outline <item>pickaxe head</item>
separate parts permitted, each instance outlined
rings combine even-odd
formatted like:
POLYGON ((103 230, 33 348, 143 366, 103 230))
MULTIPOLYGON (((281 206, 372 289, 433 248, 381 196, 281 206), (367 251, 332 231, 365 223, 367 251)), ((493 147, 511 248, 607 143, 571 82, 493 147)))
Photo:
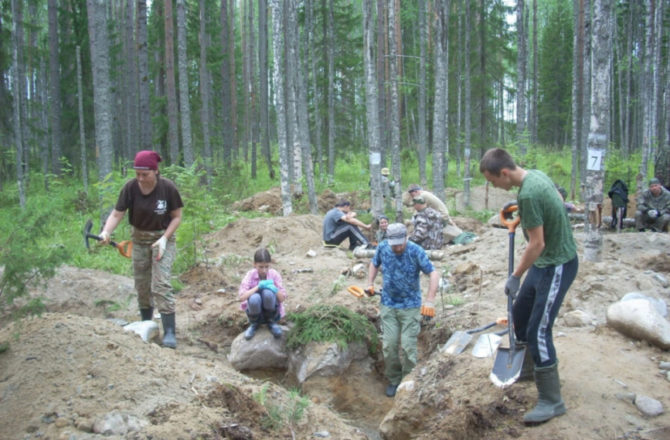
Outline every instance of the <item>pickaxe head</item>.
POLYGON ((89 238, 92 238, 90 232, 92 228, 93 225, 91 220, 90 219, 86 222, 83 233, 86 248, 90 250, 89 242, 89 238))

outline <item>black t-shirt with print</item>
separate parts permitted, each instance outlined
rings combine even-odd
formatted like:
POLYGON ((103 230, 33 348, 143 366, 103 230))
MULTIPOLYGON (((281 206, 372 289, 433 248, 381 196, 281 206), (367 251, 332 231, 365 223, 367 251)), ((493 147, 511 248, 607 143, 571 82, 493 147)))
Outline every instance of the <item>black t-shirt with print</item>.
POLYGON ((154 231, 166 229, 171 220, 170 212, 183 207, 183 203, 179 193, 175 185, 171 180, 157 176, 157 184, 153 191, 147 195, 143 195, 140 189, 137 179, 132 179, 125 184, 120 193, 115 208, 118 211, 125 211, 127 208, 129 215, 129 223, 134 227, 140 230, 149 231, 154 231))

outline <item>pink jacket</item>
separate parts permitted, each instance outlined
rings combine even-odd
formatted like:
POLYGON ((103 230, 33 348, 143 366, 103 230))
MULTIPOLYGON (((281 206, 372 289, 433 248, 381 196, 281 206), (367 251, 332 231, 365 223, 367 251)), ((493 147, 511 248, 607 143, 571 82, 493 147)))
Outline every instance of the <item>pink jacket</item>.
MULTIPOLYGON (((241 283, 238 292, 239 298, 247 291, 257 286, 261 280, 260 280, 258 272, 255 268, 247 272, 241 283)), ((267 274, 267 278, 273 281, 278 290, 284 294, 286 299, 287 297, 286 292, 283 286, 282 278, 278 271, 270 268, 267 274)), ((284 306, 283 302, 279 302, 279 312, 281 317, 283 318, 285 314, 284 306)), ((241 303, 240 308, 244 312, 247 308, 247 299, 241 303)))

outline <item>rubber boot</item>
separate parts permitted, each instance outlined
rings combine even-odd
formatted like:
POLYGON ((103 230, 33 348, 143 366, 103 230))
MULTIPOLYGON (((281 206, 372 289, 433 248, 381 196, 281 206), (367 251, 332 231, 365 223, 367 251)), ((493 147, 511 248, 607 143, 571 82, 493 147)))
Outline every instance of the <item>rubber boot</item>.
POLYGON ((529 381, 533 379, 534 375, 534 362, 531 354, 526 344, 519 347, 523 347, 526 349, 523 362, 522 367, 518 381, 529 381))
POLYGON ((270 332, 273 336, 276 340, 277 339, 281 338, 282 334, 282 330, 278 323, 274 321, 270 321, 269 323, 268 321, 268 327, 270 332))
POLYGON ((529 424, 535 424, 547 421, 554 417, 562 415, 566 412, 566 407, 561 397, 560 388, 560 383, 557 366, 557 363, 547 367, 535 367, 535 381, 538 392, 538 401, 536 406, 524 416, 524 423, 529 424))
POLYGON ((164 334, 163 341, 163 346, 174 349, 176 348, 175 320, 175 313, 167 314, 161 313, 161 318, 163 326, 164 334))
POLYGON ((250 324, 250 325, 246 330, 244 333, 244 337, 247 341, 253 338, 260 325, 260 316, 253 316, 249 315, 248 317, 250 324))
POLYGON ((153 319, 153 308, 149 307, 151 308, 142 308, 140 309, 142 321, 149 321, 153 319))

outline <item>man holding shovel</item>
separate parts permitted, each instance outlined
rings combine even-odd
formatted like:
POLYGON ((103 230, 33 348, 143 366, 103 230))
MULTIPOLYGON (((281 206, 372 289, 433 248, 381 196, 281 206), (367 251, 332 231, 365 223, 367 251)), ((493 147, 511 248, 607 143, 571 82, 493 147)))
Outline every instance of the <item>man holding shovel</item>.
POLYGON ((159 175, 158 164, 162 159, 156 152, 145 150, 137 153, 134 162, 136 177, 125 184, 121 191, 114 209, 108 218, 100 236, 102 245, 109 243, 111 235, 122 219, 126 211, 129 210, 129 223, 133 226, 132 231, 133 247, 132 254, 135 284, 142 320, 151 320, 153 315, 153 307, 156 306, 161 315, 164 333, 163 346, 176 349, 175 311, 175 298, 171 283, 171 270, 176 254, 176 242, 174 234, 181 222, 183 202, 177 189, 173 182, 159 175))
POLYGON ((513 313, 515 334, 518 341, 527 342, 534 364, 534 375, 539 397, 537 405, 524 416, 524 422, 530 424, 543 422, 565 413, 566 409, 561 397, 557 358, 552 335, 552 327, 566 293, 577 274, 578 262, 575 242, 563 202, 551 179, 539 170, 526 170, 516 165, 510 154, 503 149, 495 148, 487 151, 480 162, 480 170, 486 179, 496 187, 508 190, 515 186, 519 188, 517 200, 521 224, 528 243, 519 263, 506 282, 505 293, 514 297, 513 313), (522 287, 519 279, 528 271, 522 287))
POLYGON ((403 377, 410 373, 417 361, 417 338, 420 331, 421 315, 430 318, 435 316, 434 303, 440 276, 420 246, 408 240, 406 227, 400 223, 394 223, 388 226, 387 239, 380 243, 369 266, 368 283, 368 292, 374 292, 374 280, 381 266, 383 273, 383 289, 381 295, 381 319, 383 352, 385 367, 385 374, 389 382, 386 392, 387 397, 395 396, 397 388, 403 377), (420 271, 429 276, 430 280, 426 301, 422 303, 422 298, 419 275, 420 271))

